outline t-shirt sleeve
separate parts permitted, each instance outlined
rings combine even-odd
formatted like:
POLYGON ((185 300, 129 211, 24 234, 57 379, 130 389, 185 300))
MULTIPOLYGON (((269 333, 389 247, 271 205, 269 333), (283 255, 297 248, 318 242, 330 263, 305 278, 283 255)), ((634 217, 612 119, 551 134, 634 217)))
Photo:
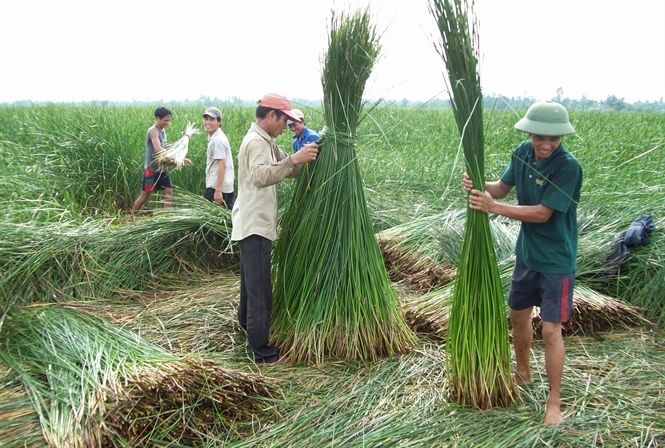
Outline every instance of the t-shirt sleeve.
POLYGON ((505 184, 510 186, 514 186, 515 184, 513 163, 513 158, 511 158, 511 160, 509 164, 505 169, 503 173, 500 178, 501 182, 505 184))
POLYGON ((522 142, 512 153, 511 158, 509 164, 506 168, 501 176, 500 180, 505 184, 511 186, 515 186, 516 180, 515 178, 516 174, 516 169, 520 167, 516 166, 517 163, 524 163, 520 161, 524 159, 524 154, 529 151, 530 146, 528 142, 522 142))
POLYGON ((231 151, 226 142, 219 138, 214 138, 210 143, 212 147, 213 160, 219 160, 226 159, 227 153, 231 151))
POLYGON ((582 178, 582 172, 581 168, 576 160, 567 159, 556 171, 553 176, 549 179, 541 200, 541 204, 560 212, 566 212, 575 199, 576 191, 578 191, 582 178))
POLYGON ((315 133, 312 133, 308 135, 306 139, 306 143, 318 142, 317 141, 319 140, 319 135, 315 133))

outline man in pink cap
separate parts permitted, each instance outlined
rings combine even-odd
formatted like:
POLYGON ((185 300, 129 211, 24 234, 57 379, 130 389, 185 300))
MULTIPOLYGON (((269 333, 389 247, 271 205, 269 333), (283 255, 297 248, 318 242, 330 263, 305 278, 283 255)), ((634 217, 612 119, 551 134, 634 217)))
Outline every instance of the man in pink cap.
POLYGON ((232 212, 232 241, 239 241, 241 286, 238 316, 240 326, 246 331, 249 346, 256 362, 275 362, 280 357, 277 349, 269 344, 270 317, 272 306, 271 258, 272 242, 277 239, 277 184, 288 177, 293 177, 300 165, 315 160, 318 152, 316 143, 307 144, 298 152, 288 156, 276 145, 275 140, 286 128, 288 120, 301 121, 292 109, 291 102, 281 95, 267 94, 260 99, 256 110, 256 119, 243 139, 238 154, 238 194, 232 212))

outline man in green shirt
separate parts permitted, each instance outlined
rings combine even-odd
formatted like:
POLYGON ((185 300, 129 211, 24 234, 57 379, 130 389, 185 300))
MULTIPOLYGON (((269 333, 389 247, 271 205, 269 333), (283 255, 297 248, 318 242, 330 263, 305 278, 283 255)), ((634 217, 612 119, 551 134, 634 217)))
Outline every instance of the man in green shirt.
POLYGON ((529 109, 524 117, 514 127, 530 134, 530 139, 519 145, 513 152, 510 163, 498 181, 486 182, 484 191, 475 190, 469 177, 465 174, 463 184, 469 195, 469 206, 475 210, 494 213, 522 222, 516 246, 516 261, 509 298, 511 326, 516 357, 516 382, 521 385, 533 382, 530 364, 530 351, 533 333, 531 316, 533 307, 538 305, 543 323, 542 334, 545 345, 545 365, 550 388, 544 421, 546 425, 557 424, 563 419, 560 407, 560 388, 565 353, 562 332, 562 323, 567 321, 571 313, 577 248, 577 222, 576 211, 582 184, 582 170, 576 158, 561 144, 562 136, 575 133, 565 108, 556 102, 536 102, 529 109), (513 205, 495 201, 506 196, 514 185, 519 205, 513 205))

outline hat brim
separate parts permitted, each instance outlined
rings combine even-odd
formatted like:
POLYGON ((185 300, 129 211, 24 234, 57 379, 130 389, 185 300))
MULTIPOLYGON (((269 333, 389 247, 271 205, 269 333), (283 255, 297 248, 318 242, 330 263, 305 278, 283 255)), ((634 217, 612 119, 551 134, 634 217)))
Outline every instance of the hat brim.
POLYGON ((526 117, 521 119, 514 125, 515 129, 532 134, 546 136, 560 136, 574 134, 576 131, 570 123, 550 123, 530 120, 526 117))
POLYGON ((302 122, 302 120, 292 111, 294 110, 281 110, 281 112, 285 114, 288 118, 290 120, 294 122, 302 122))

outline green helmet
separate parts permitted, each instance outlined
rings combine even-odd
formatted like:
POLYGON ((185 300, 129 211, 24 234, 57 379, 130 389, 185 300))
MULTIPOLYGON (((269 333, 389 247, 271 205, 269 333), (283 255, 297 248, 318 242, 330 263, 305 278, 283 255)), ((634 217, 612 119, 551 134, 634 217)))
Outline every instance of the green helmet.
POLYGON ((514 127, 519 130, 532 134, 547 136, 561 136, 575 133, 575 130, 569 121, 569 117, 567 111, 561 104, 551 101, 540 101, 531 105, 528 109, 524 118, 518 121, 514 127))

